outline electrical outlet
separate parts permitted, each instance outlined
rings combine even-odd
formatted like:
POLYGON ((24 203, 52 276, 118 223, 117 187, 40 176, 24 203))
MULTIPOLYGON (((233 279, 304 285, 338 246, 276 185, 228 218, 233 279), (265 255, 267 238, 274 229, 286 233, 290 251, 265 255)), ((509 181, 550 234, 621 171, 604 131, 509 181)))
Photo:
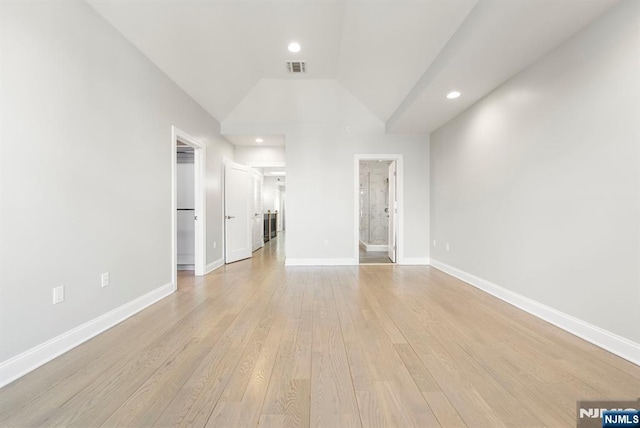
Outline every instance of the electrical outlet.
POLYGON ((433 240, 433 247, 436 247, 436 240, 433 240))
POLYGON ((446 251, 448 252, 450 250, 450 246, 449 243, 446 243, 446 251))
POLYGON ((53 288, 53 304, 57 304, 63 302, 64 300, 64 286, 60 286, 60 287, 53 288))
POLYGON ((217 246, 217 241, 214 241, 213 244, 213 245, 214 250, 217 246))
POLYGON ((110 276, 109 272, 104 272, 106 273, 102 273, 101 278, 101 287, 104 287, 102 288, 109 286, 110 282, 110 276))

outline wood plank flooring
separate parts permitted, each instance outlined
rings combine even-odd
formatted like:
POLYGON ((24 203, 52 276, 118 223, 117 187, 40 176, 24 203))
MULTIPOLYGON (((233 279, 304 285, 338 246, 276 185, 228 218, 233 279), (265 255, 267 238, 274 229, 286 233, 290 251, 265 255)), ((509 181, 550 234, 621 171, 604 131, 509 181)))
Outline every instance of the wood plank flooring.
POLYGON ((254 254, 254 258, 226 266, 201 279, 181 271, 177 293, 0 390, 0 426, 81 426, 304 427, 308 426, 423 427, 575 426, 576 399, 634 399, 640 396, 640 368, 432 268, 400 266, 314 267, 283 267, 283 235, 254 254))
POLYGON ((359 263, 363 264, 372 263, 385 263, 389 264, 393 262, 389 259, 387 251, 366 251, 361 248, 359 250, 359 263))

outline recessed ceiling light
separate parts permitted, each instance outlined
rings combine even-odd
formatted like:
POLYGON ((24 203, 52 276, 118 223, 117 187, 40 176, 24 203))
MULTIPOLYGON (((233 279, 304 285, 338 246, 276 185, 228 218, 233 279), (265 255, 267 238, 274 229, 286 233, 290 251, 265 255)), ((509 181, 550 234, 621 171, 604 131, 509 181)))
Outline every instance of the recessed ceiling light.
POLYGON ((288 50, 293 53, 296 53, 300 51, 301 49, 300 45, 296 42, 291 42, 288 46, 288 50))
POLYGON ((257 143, 262 143, 264 140, 261 138, 256 138, 255 141, 257 143))
POLYGON ((460 97, 461 93, 458 91, 450 91, 452 92, 448 93, 446 97, 449 99, 454 99, 460 97))

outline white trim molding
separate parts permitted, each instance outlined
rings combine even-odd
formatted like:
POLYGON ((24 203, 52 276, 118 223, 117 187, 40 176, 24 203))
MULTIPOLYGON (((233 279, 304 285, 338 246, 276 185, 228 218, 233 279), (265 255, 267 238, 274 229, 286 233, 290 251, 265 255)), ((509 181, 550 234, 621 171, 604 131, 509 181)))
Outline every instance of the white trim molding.
POLYGON ((640 365, 640 344, 591 324, 524 296, 454 267, 438 261, 431 259, 430 263, 433 267, 459 279, 506 302, 593 344, 637 365, 640 365))
POLYGON ((224 265, 224 260, 225 259, 221 258, 219 259, 206 265, 205 275, 210 273, 220 267, 224 265))
POLYGON ((115 309, 24 352, 10 359, 0 363, 0 388, 23 376, 39 367, 123 321, 153 304, 173 293, 175 289, 174 283, 168 283, 115 309))
POLYGON ((360 246, 362 247, 364 244, 364 250, 367 251, 379 251, 377 252, 384 251, 388 251, 389 246, 386 244, 369 244, 363 243, 362 240, 360 246))
POLYGON ((285 258, 285 266, 349 266, 358 265, 358 260, 351 258, 285 258))

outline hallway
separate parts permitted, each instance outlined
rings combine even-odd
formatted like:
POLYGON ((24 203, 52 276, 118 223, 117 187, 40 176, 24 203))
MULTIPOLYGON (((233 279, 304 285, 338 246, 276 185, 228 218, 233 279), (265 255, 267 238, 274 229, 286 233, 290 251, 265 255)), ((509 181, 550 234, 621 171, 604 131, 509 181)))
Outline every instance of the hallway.
POLYGON ((433 268, 404 266, 284 267, 284 233, 253 254, 254 258, 227 265, 200 279, 181 271, 178 292, 0 390, 0 426, 256 426, 466 426, 575 426, 576 399, 634 399, 640 395, 640 368, 627 362, 433 268))

